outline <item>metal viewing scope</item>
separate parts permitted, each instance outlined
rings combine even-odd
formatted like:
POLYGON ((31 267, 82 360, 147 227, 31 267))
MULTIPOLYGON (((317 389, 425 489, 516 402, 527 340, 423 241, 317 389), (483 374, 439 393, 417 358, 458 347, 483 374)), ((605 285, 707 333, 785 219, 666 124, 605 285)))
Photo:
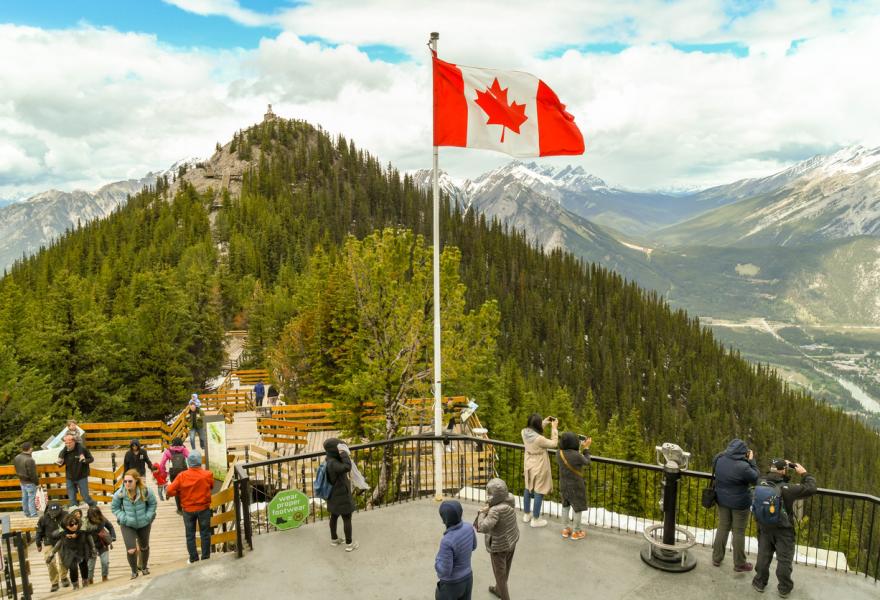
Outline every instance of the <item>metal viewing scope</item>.
POLYGON ((691 453, 683 451, 681 447, 676 444, 670 443, 665 443, 660 446, 655 446, 657 464, 668 469, 675 469, 682 470, 687 469, 691 455, 691 453), (661 453, 663 457, 661 460, 661 453))

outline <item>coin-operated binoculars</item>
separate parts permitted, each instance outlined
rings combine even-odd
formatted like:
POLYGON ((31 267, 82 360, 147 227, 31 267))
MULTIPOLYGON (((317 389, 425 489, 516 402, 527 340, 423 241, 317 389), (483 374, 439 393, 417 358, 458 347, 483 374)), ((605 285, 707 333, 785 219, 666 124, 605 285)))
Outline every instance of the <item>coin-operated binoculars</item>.
POLYGON ((663 511, 663 523, 646 527, 643 532, 648 544, 641 552, 641 557, 644 562, 658 569, 671 572, 686 572, 696 567, 696 558, 687 552, 696 542, 696 537, 686 529, 676 526, 675 520, 677 507, 678 485, 682 470, 687 468, 691 454, 682 450, 677 444, 665 443, 655 447, 657 463, 663 467, 664 476, 662 481, 663 491, 661 503, 663 511))

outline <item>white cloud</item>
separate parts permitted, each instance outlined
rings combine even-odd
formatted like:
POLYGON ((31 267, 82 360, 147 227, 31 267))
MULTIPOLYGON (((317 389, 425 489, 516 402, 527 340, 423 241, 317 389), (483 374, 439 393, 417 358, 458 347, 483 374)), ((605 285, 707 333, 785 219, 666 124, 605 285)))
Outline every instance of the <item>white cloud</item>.
MULTIPOLYGON (((441 6, 342 0, 324 5, 299 5, 272 16, 251 14, 233 1, 181 0, 173 3, 200 14, 222 14, 246 24, 283 23, 288 31, 262 41, 257 49, 228 51, 182 50, 162 44, 153 36, 86 27, 59 31, 0 25, 0 55, 22 57, 0 64, 0 198, 56 187, 93 186, 164 167, 182 157, 211 154, 215 141, 229 139, 234 131, 259 120, 269 101, 282 116, 311 120, 406 170, 430 165, 430 82, 425 44, 430 29, 441 30, 441 56, 454 62, 531 71, 550 84, 576 117, 588 142, 584 157, 551 159, 559 163, 575 162, 615 184, 639 188, 706 185, 772 172, 803 156, 805 149, 830 149, 846 144, 880 145, 880 120, 875 118, 880 92, 873 64, 880 51, 880 17, 869 15, 873 2, 839 18, 829 19, 830 4, 777 2, 771 8, 732 21, 715 4, 698 1, 647 3, 596 3, 569 3, 553 0, 532 11, 533 3, 448 3, 441 6), (752 48, 749 57, 679 51, 663 41, 669 39, 691 43, 740 42, 752 48), (547 59, 546 50, 622 38, 633 46, 619 54, 584 54, 574 49, 547 59), (414 58, 397 66, 369 58, 358 46, 384 44, 402 48, 414 58), (300 39, 314 35, 339 45, 333 47, 300 39), (788 50, 794 39, 805 40, 793 51, 788 50)), ((442 166, 456 177, 474 176, 509 159, 489 152, 442 149, 442 166)))
POLYGON ((275 21, 270 15, 264 15, 251 10, 242 8, 236 0, 162 0, 165 2, 190 12, 203 16, 224 16, 244 25, 253 26, 272 25, 275 21))

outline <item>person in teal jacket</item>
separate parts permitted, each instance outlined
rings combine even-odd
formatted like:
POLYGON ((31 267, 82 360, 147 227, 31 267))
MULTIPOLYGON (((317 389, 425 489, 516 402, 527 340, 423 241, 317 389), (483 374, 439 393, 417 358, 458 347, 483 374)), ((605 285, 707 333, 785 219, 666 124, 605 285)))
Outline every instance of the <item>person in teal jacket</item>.
POLYGON ((139 472, 135 469, 130 469, 123 475, 123 486, 114 494, 111 505, 111 509, 119 524, 127 552, 127 557, 131 570, 131 579, 137 578, 140 572, 149 576, 148 560, 149 556, 149 540, 151 525, 156 516, 157 502, 155 494, 147 488, 139 472), (138 546, 140 550, 140 561, 138 557, 138 546))

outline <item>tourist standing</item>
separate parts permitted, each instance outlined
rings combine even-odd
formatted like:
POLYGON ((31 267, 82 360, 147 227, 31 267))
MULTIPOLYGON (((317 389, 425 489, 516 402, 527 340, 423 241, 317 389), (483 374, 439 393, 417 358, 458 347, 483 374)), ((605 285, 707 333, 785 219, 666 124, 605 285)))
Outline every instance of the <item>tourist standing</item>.
POLYGON ((352 539, 352 514, 356 508, 351 489, 351 479, 349 475, 352 469, 352 463, 347 446, 340 440, 336 438, 328 438, 323 445, 326 453, 325 460, 327 476, 332 486, 330 495, 327 501, 327 509, 331 516, 330 521, 331 544, 335 546, 340 545, 342 541, 337 534, 338 519, 342 517, 345 539, 346 551, 350 552, 356 550, 360 544, 352 539))
POLYGON ((206 443, 206 436, 204 420, 204 413, 200 407, 200 403, 195 393, 188 404, 188 410, 186 414, 186 418, 189 428, 189 439, 191 449, 195 450, 195 438, 198 434, 201 449, 204 450, 206 443))
POLYGON ((35 518, 38 516, 36 505, 36 493, 39 481, 39 477, 37 471, 35 461, 32 456, 32 442, 24 442, 21 447, 21 452, 14 458, 13 463, 15 471, 20 483, 22 498, 22 509, 26 517, 35 518))
POLYGON ((488 504, 479 511, 475 524, 477 531, 485 534, 485 546, 490 555, 496 585, 489 587, 489 592, 503 600, 510 600, 508 585, 511 565, 519 535, 514 497, 509 492, 506 484, 502 479, 494 478, 488 482, 486 489, 488 504))
POLYGON ((533 413, 528 419, 526 428, 522 429, 521 434, 525 448, 524 453, 524 474, 525 484, 523 502, 523 521, 529 523, 531 527, 542 527, 547 525, 547 520, 540 518, 543 498, 552 491, 552 475, 548 449, 557 447, 558 437, 558 423, 557 418, 550 416, 543 420, 539 414, 533 413), (551 438, 547 438, 543 435, 544 429, 549 423, 551 427, 551 438), (534 505, 530 504, 534 499, 534 505))
POLYGON ((262 379, 260 379, 253 389, 255 400, 255 404, 258 408, 262 406, 265 393, 265 387, 263 383, 262 379))
POLYGON ((763 592, 769 580, 769 568, 775 553, 777 561, 776 575, 778 583, 777 588, 779 596, 785 598, 790 594, 794 586, 791 576, 796 542, 795 537, 793 504, 796 500, 808 498, 817 492, 817 484, 815 478, 800 464, 791 462, 785 459, 772 459, 769 471, 758 481, 755 493, 756 499, 759 495, 758 487, 773 488, 773 495, 781 495, 783 512, 778 515, 778 522, 774 524, 763 523, 756 512, 755 519, 758 525, 758 554, 752 586, 756 591, 763 592), (793 469, 802 479, 800 484, 791 484, 787 469, 793 469))
POLYGON ((76 437, 69 432, 63 438, 65 446, 59 454, 57 464, 65 466, 67 490, 70 508, 77 506, 77 491, 81 495, 84 502, 89 506, 95 505, 96 501, 90 497, 88 487, 88 479, 90 472, 90 465, 94 460, 89 450, 80 442, 76 441, 76 437))
POLYGON ((436 587, 435 600, 471 600, 473 585, 473 576, 470 557, 477 546, 476 532, 471 524, 462 522, 463 507, 458 500, 448 500, 441 503, 439 511, 442 520, 446 527, 435 561, 435 570, 439 580, 436 587))
POLYGON ((754 454, 741 439, 735 438, 728 445, 726 450, 716 455, 713 461, 717 507, 718 525, 713 543, 712 560, 714 566, 719 567, 725 555, 728 538, 732 531, 732 540, 734 571, 739 572, 752 571, 754 565, 746 560, 745 545, 745 531, 749 520, 751 500, 750 486, 758 480, 759 470, 754 460, 754 454))
POLYGON ((64 523, 68 515, 63 509, 60 503, 53 500, 48 505, 44 513, 39 519, 36 526, 35 543, 37 551, 42 552, 49 574, 52 592, 58 591, 59 583, 65 587, 71 586, 68 577, 68 573, 61 562, 61 556, 54 552, 55 545, 64 532, 64 523))
POLYGON ((212 514, 211 501, 214 479, 212 472, 202 468, 202 457, 200 453, 194 450, 187 458, 188 469, 177 476, 167 489, 168 496, 179 497, 183 512, 183 519, 185 527, 185 537, 189 558, 189 565, 200 560, 195 541, 195 532, 197 524, 200 532, 201 550, 201 560, 206 560, 210 558, 211 550, 211 518, 212 514))
POLYGON ((572 512, 573 528, 566 526, 562 531, 562 537, 574 540, 581 540, 586 536, 582 528, 583 514, 588 508, 586 492, 586 483, 583 471, 584 467, 589 467, 591 460, 589 449, 592 443, 592 437, 585 437, 582 441, 574 432, 564 432, 560 438, 557 459, 559 471, 560 489, 563 500, 563 507, 570 507, 572 512))
POLYGON ((111 505, 112 511, 121 527, 121 531, 127 552, 127 558, 131 571, 131 579, 138 578, 139 570, 145 575, 149 574, 148 562, 149 558, 150 528, 156 515, 157 502, 156 497, 151 490, 147 488, 139 473, 135 469, 124 472, 123 485, 114 495, 111 505), (137 557, 140 550, 140 559, 137 557))
POLYGON ((270 406, 274 406, 278 405, 279 393, 277 389, 274 385, 270 383, 267 393, 267 404, 270 406))

